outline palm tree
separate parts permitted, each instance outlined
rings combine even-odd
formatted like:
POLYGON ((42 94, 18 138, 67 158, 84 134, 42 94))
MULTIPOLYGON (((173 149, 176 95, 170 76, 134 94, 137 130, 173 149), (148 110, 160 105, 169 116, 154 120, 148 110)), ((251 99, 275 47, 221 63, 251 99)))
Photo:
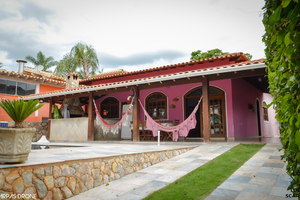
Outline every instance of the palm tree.
POLYGON ((0 62, 0 69, 2 66, 2 62, 0 62))
POLYGON ((24 58, 27 60, 32 63, 36 66, 38 65, 42 65, 43 66, 43 70, 41 71, 48 71, 49 68, 58 64, 58 62, 54 60, 55 59, 51 56, 46 58, 46 57, 40 50, 37 54, 37 59, 36 59, 33 57, 28 55, 24 58))
POLYGON ((76 72, 77 67, 75 67, 73 60, 73 59, 70 53, 69 53, 65 55, 64 55, 63 59, 60 61, 55 69, 54 73, 58 75, 64 76, 68 74, 70 72, 76 72))
POLYGON ((66 73, 71 72, 82 71, 83 77, 84 79, 89 78, 90 74, 94 74, 98 68, 99 63, 95 49, 90 45, 88 45, 84 43, 79 42, 72 48, 70 53, 65 55, 63 59, 63 61, 62 59, 57 67, 56 66, 55 73, 61 74, 60 73, 62 72, 66 74, 66 73), (73 71, 68 71, 68 70, 72 70, 73 71))

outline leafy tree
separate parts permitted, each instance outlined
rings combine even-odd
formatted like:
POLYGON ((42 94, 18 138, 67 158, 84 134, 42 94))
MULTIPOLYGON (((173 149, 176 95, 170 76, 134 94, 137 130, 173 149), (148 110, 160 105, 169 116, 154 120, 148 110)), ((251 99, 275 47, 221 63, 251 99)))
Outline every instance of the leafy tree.
POLYGON ((70 53, 69 53, 65 55, 64 55, 63 59, 59 62, 54 72, 56 74, 64 76, 68 74, 70 72, 76 72, 77 67, 75 65, 73 61, 72 57, 70 53))
POLYGON ((280 129, 284 154, 281 158, 287 160, 287 171, 293 179, 288 189, 292 189, 294 195, 300 195, 300 111, 300 61, 299 57, 300 53, 300 2, 297 0, 286 0, 282 1, 266 0, 264 8, 264 16, 263 21, 266 33, 262 36, 266 46, 265 50, 270 92, 274 98, 272 104, 276 111, 276 118, 280 124, 280 129))
POLYGON ((253 56, 252 55, 248 53, 244 53, 245 57, 246 56, 251 60, 253 56))
POLYGON ((33 57, 28 55, 24 58, 27 60, 32 63, 36 66, 38 65, 42 65, 43 66, 43 70, 41 71, 49 71, 49 68, 58 64, 58 62, 54 60, 55 59, 51 56, 46 58, 46 57, 40 50, 37 54, 37 58, 36 59, 33 57))
MULTIPOLYGON (((220 56, 227 54, 229 54, 229 52, 223 52, 222 50, 218 49, 214 49, 210 50, 206 52, 202 52, 201 50, 195 51, 191 53, 191 57, 190 60, 199 60, 209 58, 220 56)), ((252 56, 251 54, 247 53, 244 54, 251 60, 252 56)))
POLYGON ((89 78, 91 74, 89 73, 94 74, 98 68, 99 63, 95 49, 90 45, 89 45, 82 43, 78 43, 72 48, 70 53, 65 55, 63 60, 61 60, 55 71, 55 73, 62 73, 60 72, 66 73, 66 71, 70 72, 82 71, 83 78, 89 78))

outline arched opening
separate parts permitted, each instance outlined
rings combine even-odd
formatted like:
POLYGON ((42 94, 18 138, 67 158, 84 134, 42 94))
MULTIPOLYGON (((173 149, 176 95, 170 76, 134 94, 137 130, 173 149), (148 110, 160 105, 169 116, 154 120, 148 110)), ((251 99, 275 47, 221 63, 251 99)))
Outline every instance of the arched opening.
MULTIPOLYGON (((223 91, 215 87, 210 86, 209 90, 210 114, 211 137, 226 137, 226 125, 225 104, 225 95, 223 91)), ((185 119, 191 114, 194 108, 197 104, 199 100, 202 95, 202 86, 200 86, 191 90, 185 94, 184 99, 184 103, 185 119)), ((200 106, 196 113, 197 124, 195 129, 190 130, 188 137, 203 137, 203 106, 201 101, 200 106)))
POLYGON ((146 97, 146 110, 150 116, 154 119, 167 119, 167 96, 160 92, 155 92, 153 93, 152 93, 146 97))
POLYGON ((259 101, 260 100, 256 99, 256 106, 257 120, 258 132, 258 136, 261 136, 261 125, 260 110, 259 101))
POLYGON ((113 97, 108 97, 101 102, 100 107, 100 113, 102 118, 119 118, 119 100, 113 97))

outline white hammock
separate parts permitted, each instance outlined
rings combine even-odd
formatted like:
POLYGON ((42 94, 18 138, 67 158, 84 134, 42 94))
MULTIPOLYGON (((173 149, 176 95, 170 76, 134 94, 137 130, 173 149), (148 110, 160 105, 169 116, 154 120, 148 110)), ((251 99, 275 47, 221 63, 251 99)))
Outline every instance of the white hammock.
POLYGON ((122 117, 120 121, 113 125, 108 124, 101 116, 98 110, 94 100, 93 101, 95 107, 96 115, 96 124, 100 126, 101 126, 102 129, 104 134, 111 132, 114 134, 118 134, 118 133, 120 129, 122 124, 125 126, 129 126, 129 118, 128 116, 132 107, 132 102, 131 102, 129 107, 126 112, 122 117))

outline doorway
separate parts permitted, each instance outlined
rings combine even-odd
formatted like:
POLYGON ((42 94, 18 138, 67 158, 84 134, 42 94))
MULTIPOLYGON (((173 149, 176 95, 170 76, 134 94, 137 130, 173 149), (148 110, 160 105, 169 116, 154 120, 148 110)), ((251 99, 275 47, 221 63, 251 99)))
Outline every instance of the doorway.
MULTIPOLYGON (((225 103, 225 95, 223 91, 215 87, 209 87, 210 117, 211 133, 211 137, 226 137, 226 126, 225 103)), ((202 95, 202 86, 195 88, 188 92, 184 97, 185 115, 184 113, 185 119, 191 114, 194 108, 197 104, 199 100, 202 95)), ((196 113, 196 117, 197 123, 195 129, 191 129, 187 137, 191 138, 195 138, 199 137, 203 138, 203 106, 201 101, 199 108, 196 113)))
POLYGON ((258 132, 258 136, 261 136, 261 125, 260 110, 259 101, 260 100, 256 99, 256 108, 257 118, 258 132))

